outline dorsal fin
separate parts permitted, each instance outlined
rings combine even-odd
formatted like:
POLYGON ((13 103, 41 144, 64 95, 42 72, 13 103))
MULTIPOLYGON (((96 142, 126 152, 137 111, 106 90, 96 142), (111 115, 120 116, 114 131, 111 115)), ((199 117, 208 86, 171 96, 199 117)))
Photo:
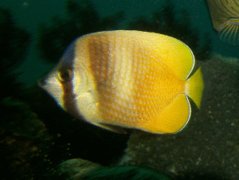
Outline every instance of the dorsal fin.
POLYGON ((186 80, 189 76, 194 67, 195 61, 195 60, 194 56, 191 50, 186 44, 179 40, 173 37, 172 37, 162 34, 150 32, 134 31, 130 31, 124 30, 126 31, 114 31, 128 36, 132 36, 137 39, 137 43, 140 47, 141 44, 145 47, 152 53, 150 54, 156 54, 156 56, 160 62, 168 66, 168 67, 179 79, 186 80))
POLYGON ((154 51, 159 54, 160 57, 162 58, 159 60, 169 67, 179 79, 185 80, 188 78, 194 67, 195 61, 194 55, 189 47, 181 41, 180 41, 175 38, 160 34, 150 33, 155 35, 154 39, 153 37, 151 42, 154 42, 155 46, 154 51))
MULTIPOLYGON (((186 80, 189 76, 191 72, 193 69, 195 63, 195 59, 193 54, 189 47, 186 44, 179 40, 175 38, 162 34, 150 32, 146 32, 131 30, 116 30, 118 31, 113 31, 110 33, 117 33, 117 35, 121 35, 126 37, 130 37, 133 39, 137 39, 137 45, 145 47, 151 52, 153 52, 150 54, 156 54, 159 61, 168 66, 168 67, 179 79, 186 80)), ((101 34, 105 32, 103 31, 96 34, 101 34)))

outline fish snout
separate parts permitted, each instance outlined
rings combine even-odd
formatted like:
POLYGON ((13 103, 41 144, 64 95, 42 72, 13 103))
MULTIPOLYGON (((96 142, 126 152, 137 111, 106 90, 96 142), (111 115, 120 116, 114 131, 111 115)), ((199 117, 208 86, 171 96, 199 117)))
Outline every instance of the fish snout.
POLYGON ((45 87, 47 83, 46 78, 41 78, 43 79, 38 80, 38 86, 42 88, 44 88, 45 87))

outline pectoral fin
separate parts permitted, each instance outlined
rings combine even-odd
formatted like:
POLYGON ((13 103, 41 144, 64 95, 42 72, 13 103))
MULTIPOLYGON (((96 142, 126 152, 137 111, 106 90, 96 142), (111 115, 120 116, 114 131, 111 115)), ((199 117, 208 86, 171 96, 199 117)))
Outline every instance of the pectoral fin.
POLYGON ((109 125, 98 122, 89 122, 92 124, 99 127, 115 133, 123 134, 127 134, 126 130, 125 130, 122 128, 109 125))

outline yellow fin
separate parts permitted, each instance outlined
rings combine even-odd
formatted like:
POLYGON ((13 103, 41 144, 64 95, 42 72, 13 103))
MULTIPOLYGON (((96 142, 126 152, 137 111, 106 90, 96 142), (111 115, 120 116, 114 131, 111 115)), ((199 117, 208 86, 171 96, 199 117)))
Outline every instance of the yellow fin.
POLYGON ((143 128, 142 129, 149 132, 154 133, 160 134, 167 133, 176 133, 182 130, 186 125, 190 118, 191 114, 191 106, 187 97, 185 94, 180 94, 166 107, 165 107, 156 120, 152 121, 143 128))
POLYGON ((200 108, 202 95, 203 90, 204 86, 203 79, 202 75, 201 68, 198 68, 196 72, 186 81, 185 93, 192 99, 197 106, 199 108, 200 108))
POLYGON ((221 40, 229 43, 234 45, 238 45, 239 43, 239 18, 232 18, 228 20, 227 20, 225 24, 224 22, 224 27, 220 30, 219 35, 219 36, 221 40))
POLYGON ((183 80, 186 80, 190 74, 194 67, 195 63, 195 59, 193 54, 190 48, 185 44, 181 41, 175 38, 164 35, 158 35, 158 38, 154 38, 155 44, 159 44, 156 48, 158 52, 162 58, 162 59, 159 60, 161 61, 168 66, 177 77, 183 80))
MULTIPOLYGON (((118 31, 114 31, 114 33, 119 33, 116 35, 121 35, 126 37, 130 37, 132 36, 138 40, 138 46, 147 47, 153 55, 157 55, 157 60, 161 62, 169 68, 179 79, 186 80, 190 74, 194 67, 195 61, 194 55, 193 54, 191 50, 186 44, 179 40, 173 37, 162 34, 150 32, 135 31, 129 30, 131 31, 123 30, 116 30, 118 31)), ((104 31, 102 32, 98 32, 101 33, 105 33, 104 31)))

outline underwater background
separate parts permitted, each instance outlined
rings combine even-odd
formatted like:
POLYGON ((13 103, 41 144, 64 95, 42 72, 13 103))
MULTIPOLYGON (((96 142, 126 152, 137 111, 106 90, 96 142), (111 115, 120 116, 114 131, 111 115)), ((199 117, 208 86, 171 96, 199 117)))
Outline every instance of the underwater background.
POLYGON ((220 40, 218 34, 213 28, 206 0, 44 0, 0 0, 0 40, 1 48, 0 67, 1 71, 0 108, 0 165, 1 179, 144 179, 239 179, 239 174, 239 130, 239 47, 220 40), (193 109, 193 115, 187 127, 181 132, 175 135, 156 135, 134 130, 127 135, 117 134, 103 130, 79 120, 73 118, 62 110, 51 97, 38 87, 37 82, 57 64, 65 49, 74 39, 84 34, 105 30, 115 30, 118 29, 132 29, 162 33, 178 38, 190 46, 195 55, 198 65, 202 66, 204 76, 205 86, 201 110, 193 109))

